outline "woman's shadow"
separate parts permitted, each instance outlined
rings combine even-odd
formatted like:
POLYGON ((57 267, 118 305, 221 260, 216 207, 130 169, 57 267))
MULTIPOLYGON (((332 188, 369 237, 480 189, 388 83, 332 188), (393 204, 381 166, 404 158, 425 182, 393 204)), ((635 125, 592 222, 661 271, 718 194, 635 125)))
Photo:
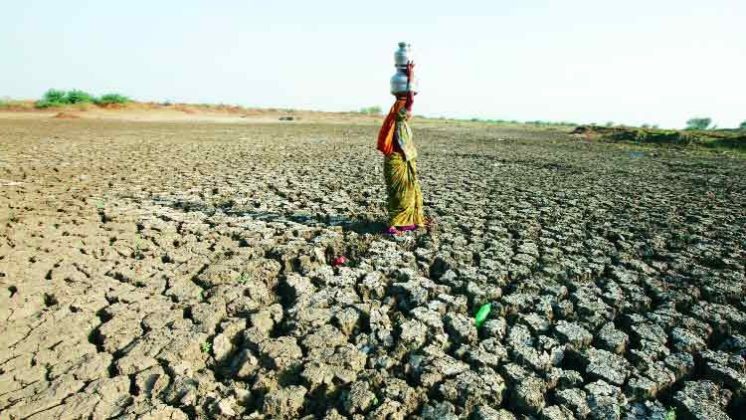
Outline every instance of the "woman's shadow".
POLYGON ((387 226, 382 221, 371 218, 340 214, 320 214, 314 215, 303 211, 289 213, 275 212, 234 206, 232 202, 216 205, 211 205, 201 201, 164 198, 155 198, 155 204, 186 212, 201 212, 209 216, 221 213, 227 216, 238 217, 249 217, 254 220, 284 223, 292 222, 310 227, 341 227, 343 231, 349 231, 361 234, 374 234, 383 232, 387 226))

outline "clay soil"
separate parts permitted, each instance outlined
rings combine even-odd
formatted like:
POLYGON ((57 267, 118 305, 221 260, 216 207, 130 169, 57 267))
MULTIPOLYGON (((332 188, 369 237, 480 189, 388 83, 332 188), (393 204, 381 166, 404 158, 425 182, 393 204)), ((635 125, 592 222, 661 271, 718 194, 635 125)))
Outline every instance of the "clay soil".
POLYGON ((413 123, 426 211, 439 222, 434 228, 391 238, 379 234, 384 216, 383 160, 374 149, 375 124, 284 123, 179 121, 174 122, 8 117, 0 120, 0 419, 97 418, 356 418, 361 419, 664 418, 672 412, 684 418, 744 418, 746 389, 746 300, 744 293, 746 250, 746 164, 743 159, 676 149, 639 149, 576 139, 563 132, 502 129, 496 126, 413 123), (493 305, 487 323, 476 329, 473 316, 486 303, 493 305), (331 264, 338 256, 346 256, 346 265, 331 264))

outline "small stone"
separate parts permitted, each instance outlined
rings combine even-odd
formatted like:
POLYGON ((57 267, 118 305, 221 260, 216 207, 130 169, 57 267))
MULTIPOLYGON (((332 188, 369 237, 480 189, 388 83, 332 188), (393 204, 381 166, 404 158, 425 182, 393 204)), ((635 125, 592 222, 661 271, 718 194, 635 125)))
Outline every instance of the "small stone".
POLYGON ((376 396, 369 388, 369 384, 366 382, 354 382, 347 393, 345 393, 343 397, 343 405, 346 412, 350 414, 363 413, 369 410, 374 403, 376 396))
POLYGON ((743 369, 740 371, 729 366, 708 361, 705 364, 705 371, 706 377, 717 383, 722 384, 731 389, 743 395, 746 394, 746 374, 743 373, 743 369))
POLYGON ((504 318, 500 317, 495 319, 490 319, 485 322, 481 328, 482 334, 487 337, 492 337, 496 338, 500 340, 505 336, 507 329, 507 324, 504 318))
POLYGON ((598 332, 596 338, 596 343, 598 347, 612 352, 618 354, 623 354, 628 346, 629 338, 627 334, 615 328, 614 323, 610 322, 604 325, 598 332))
POLYGON ((572 323, 562 320, 555 325, 555 331, 559 339, 564 343, 568 343, 579 348, 586 347, 592 342, 593 338, 591 333, 577 323, 572 323))
POLYGON ((514 384, 512 391, 512 397, 511 401, 519 412, 530 415, 535 415, 539 414, 546 404, 544 396, 545 386, 544 382, 537 378, 529 376, 514 384))
POLYGON ((277 418, 296 418, 303 406, 305 397, 307 390, 302 386, 290 386, 269 393, 264 397, 263 410, 266 413, 277 418))
POLYGON ((585 354, 587 364, 586 369, 586 373, 595 379, 602 379, 616 385, 623 385, 629 373, 629 363, 622 357, 607 351, 590 348, 585 354))
POLYGON ((223 334, 218 334, 213 341, 212 346, 213 355, 218 362, 224 361, 234 350, 234 346, 230 339, 227 335, 223 334))
POLYGON ((401 331, 399 336, 400 340, 407 348, 414 349, 421 347, 426 342, 428 330, 427 326, 418 320, 408 320, 403 322, 400 327, 401 331))
POLYGON ((444 320, 447 332, 452 340, 456 343, 475 343, 477 340, 477 331, 473 321, 462 314, 447 314, 444 320))
POLYGON ((516 418, 513 414, 508 411, 504 409, 497 409, 487 406, 483 405, 477 407, 473 412, 473 420, 516 420, 516 418))
POLYGON ((700 350, 706 348, 706 342, 689 330, 677 327, 672 330, 671 335, 674 349, 677 351, 682 352, 692 353, 700 350))
POLYGON ((224 398, 219 401, 217 405, 217 414, 228 417, 235 417, 236 413, 233 407, 237 403, 233 397, 227 397, 229 398, 224 398))
POLYGON ((572 388, 580 386, 584 383, 584 379, 580 373, 574 370, 562 370, 562 371, 558 380, 557 386, 559 389, 572 388))
POLYGON ((560 405, 552 405, 554 406, 549 406, 544 409, 541 414, 543 420, 575 420, 576 418, 572 411, 568 408, 564 406, 560 405))
POLYGON ((467 353, 468 360, 476 366, 497 368, 500 362, 508 358, 507 350, 495 338, 489 338, 480 342, 477 348, 467 353))
POLYGON ((233 360, 230 366, 230 370, 235 378, 242 380, 249 380, 260 367, 258 359, 253 355, 249 349, 243 349, 233 360))
POLYGON ((273 368, 282 370, 287 368, 294 364, 298 364, 303 354, 301 349, 297 344, 295 338, 284 336, 274 339, 267 339, 259 344, 259 351, 263 358, 267 359, 273 368))
POLYGON ((160 366, 154 366, 144 370, 136 375, 135 384, 141 395, 150 396, 159 394, 169 385, 169 377, 160 366))
POLYGON ((590 413, 590 409, 586 401, 586 393, 581 389, 573 388, 558 391, 555 395, 558 403, 563 405, 570 409, 576 415, 581 418, 585 418, 590 413))
MULTIPOLYGON (((647 365, 646 369, 642 373, 642 375, 652 381, 655 385, 655 393, 661 392, 673 384, 676 380, 674 373, 669 369, 666 366, 663 362, 659 361, 647 365)), ((642 382, 638 382, 637 385, 642 385, 647 386, 642 382)))
POLYGON ((355 308, 348 307, 336 313, 334 317, 337 325, 341 332, 347 336, 352 335, 354 331, 357 326, 360 316, 359 312, 355 308))
POLYGON ((672 371, 677 381, 683 378, 691 373, 696 365, 693 356, 688 353, 673 353, 665 358, 664 361, 665 365, 672 371))
POLYGON ((630 332, 631 336, 635 343, 638 343, 642 341, 650 341, 658 343, 666 343, 668 339, 668 335, 662 327, 657 324, 650 322, 643 322, 630 326, 630 332))
POLYGON ((545 317, 533 312, 528 314, 519 314, 518 321, 528 326, 531 331, 535 334, 543 333, 547 331, 551 325, 550 321, 545 317))
POLYGON ((456 416, 455 411, 455 407, 449 402, 445 401, 443 402, 437 402, 433 405, 429 404, 424 407, 421 415, 423 420, 458 420, 458 416, 456 416))
POLYGON ((731 419, 723 410, 729 402, 732 394, 726 390, 722 390, 714 383, 710 381, 704 380, 702 381, 688 381, 684 383, 684 388, 676 393, 673 398, 674 404, 686 415, 693 419, 710 420, 726 420, 731 419))
POLYGON ((670 418, 666 409, 659 401, 645 401, 631 404, 627 407, 626 412, 623 417, 624 420, 669 420, 670 418))
POLYGON ((621 415, 621 410, 622 406, 627 404, 626 400, 618 387, 609 384, 602 380, 598 380, 585 386, 587 393, 587 401, 590 412, 589 418, 594 419, 619 419, 621 415))
POLYGON ((456 404, 463 407, 466 412, 471 411, 472 408, 480 404, 488 404, 491 406, 499 406, 502 402, 505 385, 503 379, 489 369, 484 369, 478 373, 471 370, 468 370, 451 379, 446 379, 438 388, 439 391, 443 398, 456 404))
POLYGON ((627 395, 631 397, 632 400, 644 400, 654 398, 658 390, 655 382, 645 377, 637 376, 633 376, 628 381, 625 388, 627 395))

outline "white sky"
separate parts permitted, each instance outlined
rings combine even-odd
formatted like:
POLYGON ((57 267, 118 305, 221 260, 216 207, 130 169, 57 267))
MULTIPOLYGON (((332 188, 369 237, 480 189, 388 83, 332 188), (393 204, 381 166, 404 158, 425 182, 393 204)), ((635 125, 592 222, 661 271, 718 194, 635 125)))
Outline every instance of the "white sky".
POLYGON ((415 104, 415 113, 431 116, 640 124, 680 127, 692 116, 709 116, 721 127, 733 127, 746 119, 746 0, 600 0, 430 1, 408 0, 368 2, 338 1, 196 1, 81 1, 7 1, 0 9, 0 97, 37 98, 49 87, 83 89, 95 94, 117 91, 140 100, 231 103, 249 106, 317 109, 344 111, 374 105, 387 109, 392 99, 388 92, 388 80, 393 72, 393 53, 399 40, 412 42, 419 72, 421 92, 415 104))

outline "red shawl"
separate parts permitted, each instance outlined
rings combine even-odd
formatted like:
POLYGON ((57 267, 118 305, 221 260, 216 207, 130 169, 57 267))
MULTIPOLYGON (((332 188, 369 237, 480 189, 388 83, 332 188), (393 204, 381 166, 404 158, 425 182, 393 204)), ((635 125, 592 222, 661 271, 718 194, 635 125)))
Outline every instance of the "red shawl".
POLYGON ((403 99, 397 99, 391 108, 382 125, 378 136, 377 149, 382 152, 385 156, 389 156, 394 150, 394 142, 393 140, 395 128, 396 118, 400 111, 405 105, 405 100, 403 99))

